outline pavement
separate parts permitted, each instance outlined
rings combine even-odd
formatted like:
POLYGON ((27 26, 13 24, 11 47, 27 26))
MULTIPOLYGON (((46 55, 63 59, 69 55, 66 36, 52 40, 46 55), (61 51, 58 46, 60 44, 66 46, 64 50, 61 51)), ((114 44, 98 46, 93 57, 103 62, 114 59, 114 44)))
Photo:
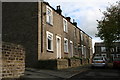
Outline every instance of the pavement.
POLYGON ((26 69, 24 75, 22 76, 21 77, 22 80, 29 80, 33 79, 34 80, 38 79, 41 80, 46 79, 50 79, 59 80, 64 79, 64 80, 72 77, 73 76, 85 71, 89 70, 89 68, 90 64, 86 64, 88 65, 83 65, 78 67, 65 69, 59 70, 47 70, 43 69, 45 70, 41 69, 27 68, 26 69))

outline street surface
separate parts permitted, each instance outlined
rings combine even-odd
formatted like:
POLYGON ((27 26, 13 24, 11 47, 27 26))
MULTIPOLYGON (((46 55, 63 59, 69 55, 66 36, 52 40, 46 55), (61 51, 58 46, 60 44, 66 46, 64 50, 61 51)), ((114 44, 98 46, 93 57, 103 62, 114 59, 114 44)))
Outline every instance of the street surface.
POLYGON ((120 69, 114 69, 109 67, 107 68, 97 68, 91 69, 93 68, 89 67, 89 70, 78 74, 66 80, 120 80, 120 69))
MULTIPOLYGON (((70 68, 61 70, 44 70, 40 69, 26 68, 26 70, 23 77, 22 75, 21 78, 17 80, 119 80, 120 80, 120 69, 113 69, 111 64, 106 68, 90 68, 92 67, 88 64, 89 65, 86 65, 74 68, 70 68)), ((14 79, 16 80, 18 79, 14 79)))

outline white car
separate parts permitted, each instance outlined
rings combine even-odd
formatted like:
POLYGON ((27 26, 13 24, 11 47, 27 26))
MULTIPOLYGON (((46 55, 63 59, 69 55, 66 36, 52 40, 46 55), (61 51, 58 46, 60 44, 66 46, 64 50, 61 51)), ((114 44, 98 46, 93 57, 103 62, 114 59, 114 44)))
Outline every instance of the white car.
POLYGON ((93 58, 92 61, 92 67, 107 67, 107 65, 108 63, 106 58, 101 56, 97 56, 93 58))

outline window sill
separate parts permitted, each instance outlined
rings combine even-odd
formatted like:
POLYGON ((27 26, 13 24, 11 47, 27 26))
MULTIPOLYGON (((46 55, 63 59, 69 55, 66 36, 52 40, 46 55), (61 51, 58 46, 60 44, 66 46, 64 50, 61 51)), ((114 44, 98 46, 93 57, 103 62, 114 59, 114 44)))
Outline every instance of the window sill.
POLYGON ((47 52, 49 52, 53 53, 53 51, 51 50, 47 50, 47 52))
POLYGON ((64 31, 64 33, 68 34, 67 33, 69 32, 64 31))
POLYGON ((68 52, 64 52, 64 54, 68 54, 68 52))
POLYGON ((48 22, 46 22, 48 25, 52 26, 54 25, 48 22))

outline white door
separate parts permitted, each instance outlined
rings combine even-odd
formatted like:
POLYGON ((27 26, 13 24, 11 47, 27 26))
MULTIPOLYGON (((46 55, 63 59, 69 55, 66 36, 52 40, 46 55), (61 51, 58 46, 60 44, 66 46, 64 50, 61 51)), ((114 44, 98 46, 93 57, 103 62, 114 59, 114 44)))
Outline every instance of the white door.
POLYGON ((61 38, 58 36, 56 36, 56 46, 57 58, 59 58, 60 60, 61 56, 61 38))
POLYGON ((73 57, 73 43, 74 42, 70 41, 70 57, 73 57))

